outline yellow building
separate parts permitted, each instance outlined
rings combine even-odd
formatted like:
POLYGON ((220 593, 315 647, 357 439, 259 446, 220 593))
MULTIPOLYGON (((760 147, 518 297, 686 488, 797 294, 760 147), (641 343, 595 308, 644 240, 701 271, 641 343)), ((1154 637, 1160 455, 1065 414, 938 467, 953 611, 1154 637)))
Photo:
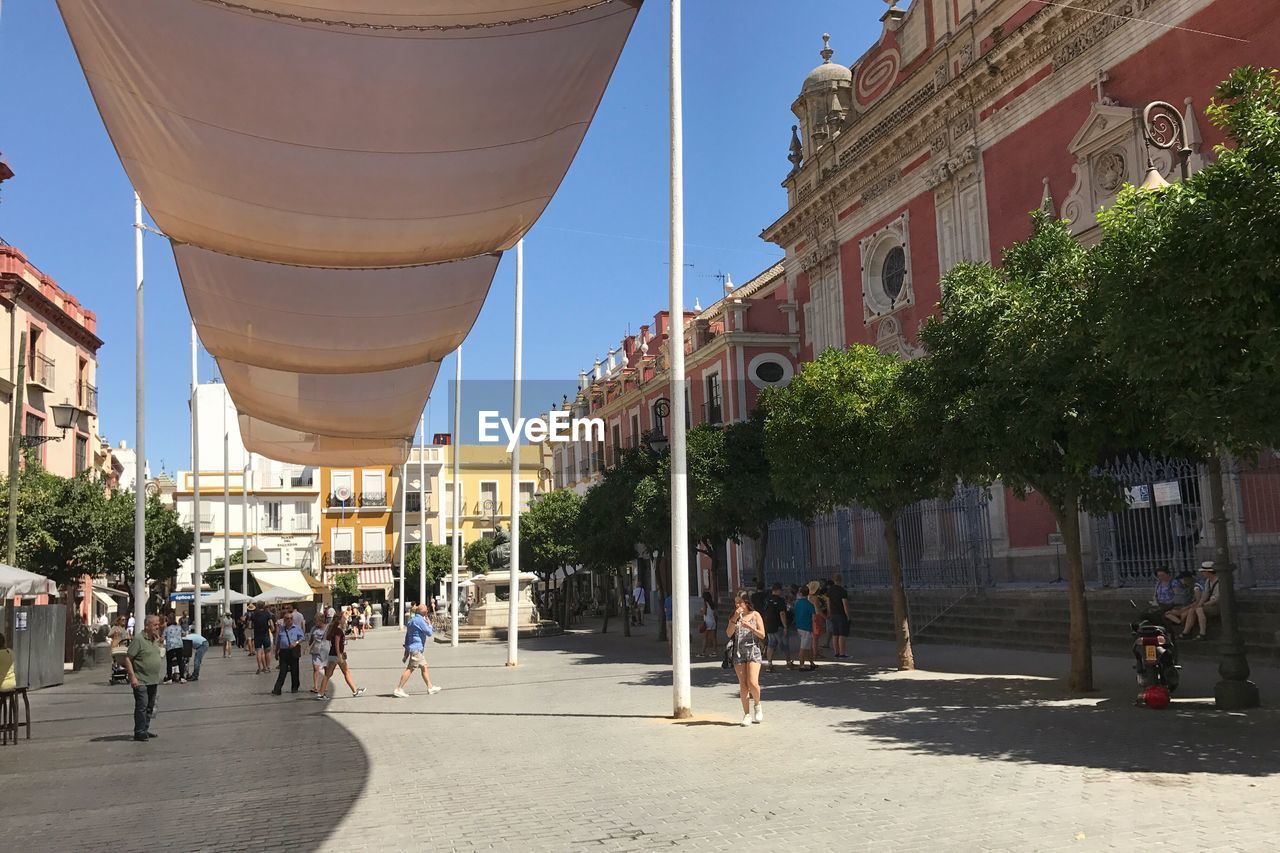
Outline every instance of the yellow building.
POLYGON ((359 468, 322 468, 320 472, 321 523, 319 548, 323 583, 331 584, 334 576, 340 572, 355 571, 363 596, 377 602, 390 601, 394 596, 393 587, 396 582, 392 505, 399 488, 399 467, 378 466, 359 468))
MULTIPOLYGON (((463 445, 460 449, 460 529, 463 546, 482 536, 491 535, 496 526, 510 528, 511 496, 511 455, 503 445, 463 445)), ((525 445, 520 447, 520 512, 527 510, 530 499, 550 487, 550 474, 542 458, 542 447, 525 445)), ((439 518, 440 543, 452 544, 453 447, 441 447, 439 518)))

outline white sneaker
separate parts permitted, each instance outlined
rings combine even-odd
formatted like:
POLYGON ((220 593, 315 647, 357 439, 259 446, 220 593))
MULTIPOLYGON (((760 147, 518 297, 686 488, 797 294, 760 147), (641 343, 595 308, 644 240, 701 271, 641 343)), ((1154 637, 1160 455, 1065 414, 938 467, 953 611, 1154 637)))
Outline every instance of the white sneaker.
POLYGON ((432 695, 438 693, 442 690, 442 687, 434 685, 427 689, 428 695, 432 695))
POLYGON ((764 715, 761 704, 756 702, 754 708, 753 722, 759 724, 763 722, 764 715))
POLYGON ((362 687, 352 692, 352 697, 355 698, 364 695, 367 689, 362 687))
POLYGON ((324 693, 320 693, 313 697, 317 700, 327 700, 331 697, 324 693))
POLYGON ((403 690, 398 688, 392 691, 392 696, 398 698, 409 698, 409 695, 403 690))
POLYGON ((744 714, 741 724, 744 727, 752 725, 752 716, 749 714, 744 714))

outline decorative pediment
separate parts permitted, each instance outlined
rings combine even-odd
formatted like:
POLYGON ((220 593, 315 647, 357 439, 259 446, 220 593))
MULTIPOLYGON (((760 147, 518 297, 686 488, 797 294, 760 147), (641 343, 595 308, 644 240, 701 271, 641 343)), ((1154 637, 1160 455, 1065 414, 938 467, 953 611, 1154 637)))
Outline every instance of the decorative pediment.
POLYGON ((1068 151, 1077 157, 1082 150, 1092 150, 1099 146, 1108 144, 1114 140, 1118 133, 1123 133, 1125 129, 1136 129, 1139 113, 1133 108, 1093 102, 1087 119, 1068 144, 1068 151))

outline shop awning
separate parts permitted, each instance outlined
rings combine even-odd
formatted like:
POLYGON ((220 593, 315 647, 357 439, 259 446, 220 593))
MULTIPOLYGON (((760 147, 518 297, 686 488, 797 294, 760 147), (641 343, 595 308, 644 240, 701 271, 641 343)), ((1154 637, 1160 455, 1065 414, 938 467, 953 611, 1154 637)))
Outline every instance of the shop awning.
POLYGON ((114 612, 119 609, 119 605, 116 599, 94 587, 93 593, 94 599, 103 606, 108 612, 114 612))
MULTIPOLYGON (((395 584, 397 580, 391 567, 362 567, 357 570, 357 585, 362 589, 369 589, 390 587, 395 584)), ((326 568, 324 572, 325 583, 331 584, 334 576, 354 569, 326 568)))
POLYGON ((314 593, 311 585, 306 578, 303 572, 297 569, 255 569, 250 566, 250 573, 259 585, 263 592, 278 587, 303 595, 309 600, 314 593))

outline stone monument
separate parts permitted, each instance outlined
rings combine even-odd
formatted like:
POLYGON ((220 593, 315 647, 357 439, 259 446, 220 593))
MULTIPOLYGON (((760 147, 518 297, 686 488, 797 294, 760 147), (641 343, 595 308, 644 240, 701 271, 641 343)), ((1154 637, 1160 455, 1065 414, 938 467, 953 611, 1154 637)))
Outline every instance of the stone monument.
MULTIPOLYGON (((459 641, 506 639, 509 619, 509 604, 511 540, 508 532, 499 527, 492 538, 493 545, 488 554, 489 572, 473 576, 470 581, 475 591, 475 601, 459 628, 459 641)), ((563 633, 557 622, 538 619, 532 596, 531 583, 538 579, 535 574, 520 572, 519 577, 519 603, 517 628, 521 638, 553 635, 563 633)), ((446 630, 436 634, 437 641, 448 642, 450 638, 446 630)))

